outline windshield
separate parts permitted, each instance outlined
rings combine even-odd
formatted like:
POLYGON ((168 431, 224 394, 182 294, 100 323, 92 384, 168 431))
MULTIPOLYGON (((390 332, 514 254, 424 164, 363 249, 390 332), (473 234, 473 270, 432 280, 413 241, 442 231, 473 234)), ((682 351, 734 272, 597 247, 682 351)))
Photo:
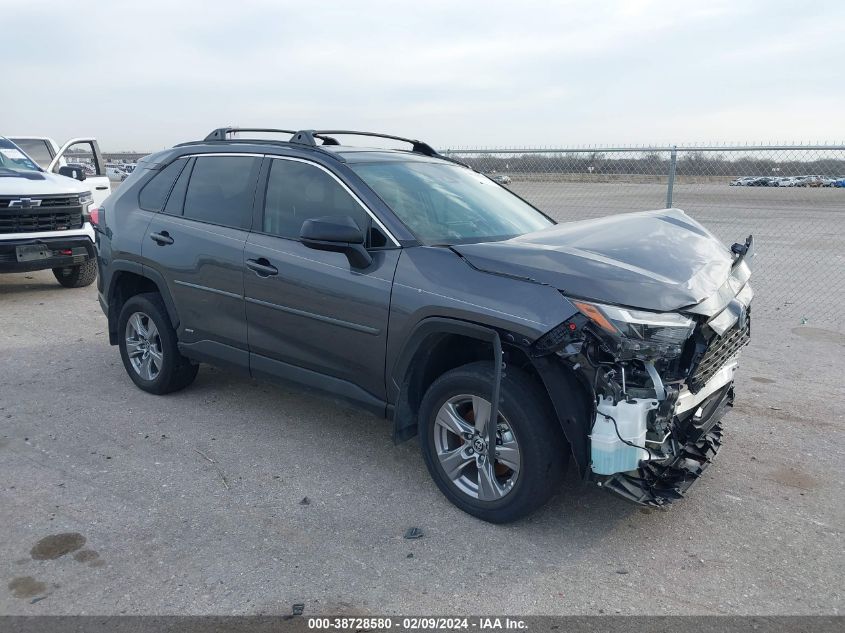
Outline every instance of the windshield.
POLYGON ((0 138, 0 170, 9 171, 30 171, 41 172, 40 168, 25 154, 14 144, 4 138, 0 138))
POLYGON ((460 166, 434 162, 386 162, 350 164, 351 168, 375 191, 422 243, 429 244, 456 244, 506 239, 552 226, 554 222, 507 190, 482 175, 460 166))

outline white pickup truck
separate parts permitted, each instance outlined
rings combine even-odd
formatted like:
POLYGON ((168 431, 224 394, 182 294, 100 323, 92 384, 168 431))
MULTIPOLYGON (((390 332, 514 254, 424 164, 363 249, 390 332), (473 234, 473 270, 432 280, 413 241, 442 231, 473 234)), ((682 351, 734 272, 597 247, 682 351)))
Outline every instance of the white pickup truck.
POLYGON ((40 137, 14 137, 17 142, 0 136, 0 273, 21 272, 51 269, 59 283, 66 287, 80 287, 90 285, 97 278, 93 228, 99 206, 110 193, 110 184, 105 172, 105 165, 95 138, 75 138, 60 147, 51 139, 40 137), (23 150, 24 146, 36 154, 43 164, 23 150))

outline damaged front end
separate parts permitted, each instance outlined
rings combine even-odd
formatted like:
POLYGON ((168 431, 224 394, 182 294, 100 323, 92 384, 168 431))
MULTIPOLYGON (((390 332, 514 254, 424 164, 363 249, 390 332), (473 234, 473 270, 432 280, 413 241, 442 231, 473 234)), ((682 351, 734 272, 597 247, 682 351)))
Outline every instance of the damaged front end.
MULTIPOLYGON (((696 305, 672 312, 660 313, 571 298, 578 313, 536 341, 533 347, 535 363, 546 375, 556 363, 567 374, 575 376, 589 395, 590 409, 580 414, 590 428, 580 430, 563 424, 585 478, 629 500, 651 506, 662 506, 679 498, 702 473, 719 450, 722 439, 721 418, 733 401, 733 380, 739 352, 750 340, 750 304, 754 293, 748 283, 753 243, 751 236, 744 244, 736 244, 732 249, 735 258, 728 278, 717 293, 696 305)), ((551 396, 559 413, 566 405, 551 396)))

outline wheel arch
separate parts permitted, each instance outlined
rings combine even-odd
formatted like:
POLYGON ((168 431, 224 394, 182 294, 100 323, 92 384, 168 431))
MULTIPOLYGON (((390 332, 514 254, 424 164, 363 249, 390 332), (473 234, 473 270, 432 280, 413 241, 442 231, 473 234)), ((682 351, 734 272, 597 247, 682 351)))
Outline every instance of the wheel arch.
POLYGON ((568 443, 583 478, 589 466, 589 435, 592 416, 591 389, 579 375, 553 355, 539 356, 532 354, 529 341, 484 325, 449 318, 431 317, 419 323, 409 337, 390 376, 393 400, 393 436, 396 443, 411 439, 417 432, 417 416, 422 398, 428 387, 438 376, 455 367, 477 360, 494 360, 493 339, 500 335, 502 350, 508 355, 510 365, 515 365, 539 382, 555 413, 562 431, 568 443))
POLYGON ((392 411, 394 441, 399 442, 407 440, 417 434, 417 414, 425 392, 438 376, 454 368, 479 360, 495 361, 495 351, 497 344, 511 357, 519 358, 519 365, 530 373, 536 374, 524 349, 515 344, 515 335, 482 324, 443 317, 430 317, 418 323, 407 339, 390 375, 389 395, 393 404, 392 411))
POLYGON ((111 276, 107 293, 108 309, 107 313, 110 344, 116 345, 118 341, 117 322, 122 307, 129 298, 138 294, 149 292, 157 292, 162 298, 174 329, 178 327, 179 321, 175 306, 166 284, 160 274, 135 262, 114 262, 111 276))

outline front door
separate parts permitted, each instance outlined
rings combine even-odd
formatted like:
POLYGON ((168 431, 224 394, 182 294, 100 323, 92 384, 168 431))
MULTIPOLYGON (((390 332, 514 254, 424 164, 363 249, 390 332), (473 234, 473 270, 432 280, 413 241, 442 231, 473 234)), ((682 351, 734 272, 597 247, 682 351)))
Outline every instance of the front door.
POLYGON ((314 384, 354 399, 385 400, 384 368, 391 286, 401 249, 389 245, 389 238, 377 228, 371 229, 372 219, 363 205, 338 178, 323 167, 301 160, 270 157, 263 213, 247 240, 245 255, 246 266, 244 285, 252 371, 257 374, 273 374, 314 384), (303 221, 331 215, 352 217, 363 231, 370 234, 373 264, 362 270, 352 268, 344 254, 314 250, 304 245, 298 240, 303 221))
POLYGON ((63 145, 47 167, 48 171, 58 173, 61 166, 70 165, 79 167, 85 174, 85 184, 90 186, 93 199, 93 205, 98 208, 111 192, 110 181, 106 173, 106 168, 97 141, 92 138, 75 138, 70 140, 63 145))

